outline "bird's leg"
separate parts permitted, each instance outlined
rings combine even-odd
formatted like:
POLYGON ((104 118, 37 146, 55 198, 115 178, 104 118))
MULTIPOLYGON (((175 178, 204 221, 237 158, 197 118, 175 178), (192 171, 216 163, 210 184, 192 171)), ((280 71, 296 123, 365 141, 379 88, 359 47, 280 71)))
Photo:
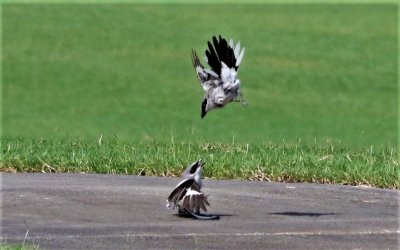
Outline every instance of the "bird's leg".
POLYGON ((240 99, 242 103, 243 106, 246 107, 248 106, 247 102, 245 100, 243 95, 241 91, 239 93, 240 99))
POLYGON ((242 105, 247 108, 248 106, 248 105, 243 96, 242 92, 239 91, 239 98, 235 98, 234 101, 237 102, 242 102, 242 105))
POLYGON ((186 209, 185 209, 180 206, 178 206, 178 214, 183 215, 187 214, 186 209))
POLYGON ((242 104, 246 109, 248 106, 247 102, 243 99, 241 100, 242 102, 242 104))

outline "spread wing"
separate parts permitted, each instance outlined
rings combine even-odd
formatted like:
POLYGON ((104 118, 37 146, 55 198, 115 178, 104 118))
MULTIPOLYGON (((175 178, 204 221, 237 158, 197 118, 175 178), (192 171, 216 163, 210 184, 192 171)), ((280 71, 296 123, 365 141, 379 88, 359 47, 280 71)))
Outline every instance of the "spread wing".
POLYGON ((208 49, 205 53, 207 58, 208 63, 212 70, 221 78, 222 64, 223 63, 229 68, 237 72, 244 55, 245 49, 244 47, 240 52, 240 42, 234 45, 232 38, 229 43, 225 39, 220 36, 218 40, 214 35, 211 41, 214 43, 208 42, 208 49))
POLYGON ((171 193, 167 199, 167 208, 172 204, 172 209, 176 206, 198 213, 200 212, 200 208, 207 212, 206 205, 209 205, 209 203, 206 196, 201 192, 198 184, 192 179, 187 179, 180 182, 177 186, 171 193))
POLYGON ((206 205, 210 205, 208 201, 207 202, 207 197, 201 192, 197 185, 192 185, 187 191, 185 195, 182 200, 182 207, 190 211, 195 211, 193 212, 199 213, 201 208, 202 209, 207 212, 206 205))
POLYGON ((192 63, 194 68, 195 68, 197 75, 198 78, 200 82, 206 82, 204 81, 214 80, 218 78, 218 76, 216 73, 209 69, 203 68, 205 67, 201 64, 196 52, 193 49, 192 52, 192 63))
POLYGON ((199 80, 205 92, 207 92, 212 86, 217 85, 221 82, 216 73, 209 69, 203 68, 205 67, 201 64, 196 52, 192 49, 192 63, 194 68, 196 72, 197 77, 199 80))

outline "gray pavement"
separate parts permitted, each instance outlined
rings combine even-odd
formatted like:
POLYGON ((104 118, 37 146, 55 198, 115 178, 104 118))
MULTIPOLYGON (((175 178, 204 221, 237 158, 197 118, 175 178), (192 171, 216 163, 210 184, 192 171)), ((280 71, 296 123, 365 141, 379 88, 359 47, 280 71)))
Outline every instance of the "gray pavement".
POLYGON ((202 221, 183 218, 173 215, 178 211, 165 209, 165 199, 179 180, 175 178, 145 177, 112 175, 69 174, 1 174, 2 184, 2 225, 1 242, 14 243, 22 243, 27 233, 25 244, 32 243, 43 249, 220 249, 399 249, 399 191, 373 188, 332 185, 229 181, 204 180, 204 192, 209 195, 210 206, 208 212, 221 215, 220 221, 202 221))

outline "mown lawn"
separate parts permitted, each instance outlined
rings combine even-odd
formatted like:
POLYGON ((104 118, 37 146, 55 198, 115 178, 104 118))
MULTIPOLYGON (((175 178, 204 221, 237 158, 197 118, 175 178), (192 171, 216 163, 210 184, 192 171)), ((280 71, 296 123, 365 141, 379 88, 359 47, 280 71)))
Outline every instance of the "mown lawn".
POLYGON ((361 184, 399 189, 398 134, 398 62, 397 9, 395 4, 124 4, 3 4, 2 9, 2 145, 1 170, 12 172, 76 172, 160 175, 178 175, 187 164, 199 158, 207 160, 206 177, 280 181, 361 184), (218 34, 240 40, 247 50, 239 75, 245 97, 250 106, 246 109, 239 104, 231 104, 221 110, 211 112, 203 119, 199 118, 202 93, 191 64, 190 55, 192 47, 202 54, 209 38, 218 34), (102 135, 102 144, 97 143, 102 135))
POLYGON ((58 138, 67 136, 83 139, 94 139, 102 134, 105 138, 117 135, 127 140, 168 140, 172 137, 179 141, 202 140, 225 142, 261 143, 300 139, 304 142, 313 143, 314 139, 332 138, 350 146, 397 145, 397 94, 397 10, 395 5, 385 4, 208 4, 4 4, 3 9, 3 135, 10 137, 22 136, 29 138, 58 138), (200 119, 200 104, 202 92, 191 65, 190 52, 193 47, 200 53, 205 50, 207 40, 216 34, 221 34, 241 41, 247 50, 240 73, 244 93, 250 107, 246 109, 237 103, 211 113, 204 120, 200 119))

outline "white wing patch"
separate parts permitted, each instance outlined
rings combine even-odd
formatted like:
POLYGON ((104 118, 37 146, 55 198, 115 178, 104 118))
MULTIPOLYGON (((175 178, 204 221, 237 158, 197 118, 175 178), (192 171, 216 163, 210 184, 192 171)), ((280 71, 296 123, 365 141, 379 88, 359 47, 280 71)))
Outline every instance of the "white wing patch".
POLYGON ((232 49, 234 47, 234 43, 232 37, 229 42, 229 45, 232 49))
POLYGON ((195 68, 197 74, 204 78, 208 76, 207 75, 203 69, 204 68, 202 68, 199 66, 197 66, 196 69, 195 68))
POLYGON ((187 190, 187 192, 185 196, 197 195, 201 195, 201 193, 197 191, 190 188, 187 190))
POLYGON ((217 78, 218 78, 218 74, 216 74, 213 70, 205 68, 204 71, 209 74, 217 78))
POLYGON ((245 48, 243 48, 238 58, 237 57, 236 66, 239 66, 243 58, 245 50, 245 48))
POLYGON ((237 74, 237 73, 234 68, 230 68, 223 62, 221 62, 222 66, 221 73, 221 80, 225 83, 231 83, 235 82, 237 74))
MULTIPOLYGON (((234 49, 234 52, 235 58, 239 58, 238 57, 240 50, 240 43, 239 41, 234 49)), ((233 49, 233 46, 232 47, 233 49)))

